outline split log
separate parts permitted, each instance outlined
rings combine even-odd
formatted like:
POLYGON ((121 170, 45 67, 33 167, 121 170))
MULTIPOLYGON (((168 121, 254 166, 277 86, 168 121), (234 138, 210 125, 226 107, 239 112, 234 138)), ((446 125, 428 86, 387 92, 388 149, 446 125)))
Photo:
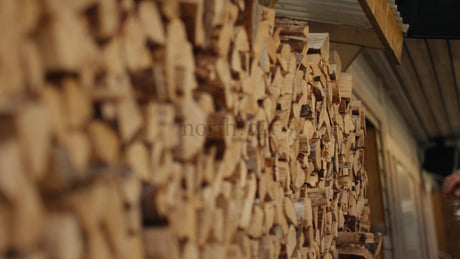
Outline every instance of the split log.
POLYGON ((364 109, 359 101, 352 100, 351 74, 343 73, 337 52, 330 52, 328 33, 310 33, 307 22, 277 17, 274 10, 260 5, 255 1, 182 0, 176 1, 90 0, 78 1, 0 1, 0 63, 9 65, 0 67, 0 151, 0 257, 127 258, 334 258, 347 253, 375 256, 381 248, 381 241, 371 242, 369 205, 367 198, 367 174, 363 166, 366 130, 364 109))

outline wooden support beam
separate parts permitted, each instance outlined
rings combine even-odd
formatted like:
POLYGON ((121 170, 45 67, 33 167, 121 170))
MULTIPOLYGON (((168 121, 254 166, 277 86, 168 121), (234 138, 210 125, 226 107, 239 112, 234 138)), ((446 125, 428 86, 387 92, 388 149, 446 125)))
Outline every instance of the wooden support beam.
POLYGON ((394 15, 393 10, 387 0, 358 0, 363 10, 368 18, 374 29, 377 33, 389 55, 395 64, 400 64, 401 60, 402 49, 403 41, 403 35, 401 31, 398 23, 394 15))
POLYGON ((330 40, 333 42, 345 44, 354 45, 371 48, 380 49, 384 48, 383 44, 374 30, 355 27, 350 26, 309 21, 308 23, 310 32, 314 33, 319 32, 328 32, 330 36, 330 40))

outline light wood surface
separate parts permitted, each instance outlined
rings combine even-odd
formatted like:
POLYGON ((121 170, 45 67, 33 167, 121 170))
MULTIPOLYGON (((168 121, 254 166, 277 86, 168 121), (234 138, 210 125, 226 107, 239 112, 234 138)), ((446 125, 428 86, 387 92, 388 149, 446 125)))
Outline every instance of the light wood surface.
MULTIPOLYGON (((352 79, 342 72, 339 54, 330 51, 329 33, 311 33, 306 22, 276 19, 272 9, 258 5, 257 1, 184 0, 178 1, 135 1, 127 0, 43 1, 36 5, 31 1, 0 1, 0 28, 7 36, 0 39, 0 180, 0 257, 37 258, 266 258, 337 258, 345 248, 336 246, 340 232, 370 234, 370 214, 367 197, 367 176, 364 167, 365 116, 360 102, 351 98, 352 79), (31 8, 23 17, 24 7, 31 8), (17 55, 26 57, 18 63, 17 55)), ((357 243, 359 254, 367 248, 357 243)))

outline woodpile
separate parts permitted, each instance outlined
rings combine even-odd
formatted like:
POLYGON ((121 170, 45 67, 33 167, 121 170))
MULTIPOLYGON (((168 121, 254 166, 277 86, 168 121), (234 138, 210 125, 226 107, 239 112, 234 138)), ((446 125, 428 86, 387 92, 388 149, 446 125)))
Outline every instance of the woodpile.
POLYGON ((0 211, 0 257, 25 258, 210 258, 338 258, 340 254, 354 254, 371 258, 380 250, 369 247, 381 244, 370 231, 370 214, 366 196, 367 179, 364 164, 365 117, 359 101, 351 100, 351 75, 341 72, 340 60, 336 52, 330 52, 328 34, 310 34, 306 22, 276 18, 274 10, 260 5, 255 0, 60 0, 0 0, 0 211))

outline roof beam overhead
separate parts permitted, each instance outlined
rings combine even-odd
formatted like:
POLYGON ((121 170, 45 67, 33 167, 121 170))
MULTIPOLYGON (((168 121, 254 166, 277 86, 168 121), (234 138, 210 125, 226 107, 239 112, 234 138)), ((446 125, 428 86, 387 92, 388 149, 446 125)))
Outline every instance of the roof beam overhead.
POLYGON ((403 37, 400 27, 396 19, 393 11, 388 0, 358 0, 362 8, 376 32, 380 38, 385 48, 388 52, 390 57, 395 63, 400 64, 402 51, 403 37))
MULTIPOLYGON (((412 66, 394 66, 395 71, 398 73, 398 77, 402 80, 401 83, 402 90, 403 90, 414 107, 418 117, 419 117, 427 132, 430 137, 435 136, 439 134, 439 130, 438 123, 436 123, 434 115, 431 109, 427 104, 429 101, 421 89, 417 76, 412 66)), ((402 57, 402 62, 406 64, 410 64, 410 59, 407 52, 403 52, 402 57)))
POLYGON ((422 101, 422 107, 417 110, 423 114, 425 118, 430 117, 426 124, 435 128, 431 132, 430 137, 437 136, 441 135, 441 127, 442 123, 436 115, 430 104, 431 102, 431 98, 426 92, 423 86, 421 81, 420 76, 417 72, 417 70, 410 52, 406 44, 404 43, 404 49, 402 57, 402 62, 411 65, 405 66, 406 70, 410 70, 410 74, 412 77, 411 83, 415 86, 418 86, 414 89, 413 89, 418 96, 412 96, 412 97, 422 101))
POLYGON ((427 46, 423 40, 406 38, 405 41, 407 47, 406 50, 410 59, 415 72, 420 80, 419 84, 429 99, 427 104, 433 111, 436 116, 436 120, 434 122, 438 124, 440 128, 439 130, 440 135, 445 136, 451 134, 451 128, 448 124, 448 118, 445 103, 437 85, 435 73, 432 64, 427 65, 427 61, 430 62, 430 58, 427 46))
POLYGON ((457 99, 460 103, 460 40, 449 40, 448 43, 449 43, 449 47, 451 59, 453 73, 454 77, 455 85, 457 89, 457 95, 458 93, 457 99))
POLYGON ((452 128, 452 136, 456 136, 460 133, 455 131, 454 129, 460 129, 460 109, 457 97, 457 93, 454 84, 452 68, 450 61, 449 53, 448 49, 447 40, 434 39, 426 40, 430 56, 434 69, 439 88, 443 97, 447 111, 448 117, 448 121, 452 128))

